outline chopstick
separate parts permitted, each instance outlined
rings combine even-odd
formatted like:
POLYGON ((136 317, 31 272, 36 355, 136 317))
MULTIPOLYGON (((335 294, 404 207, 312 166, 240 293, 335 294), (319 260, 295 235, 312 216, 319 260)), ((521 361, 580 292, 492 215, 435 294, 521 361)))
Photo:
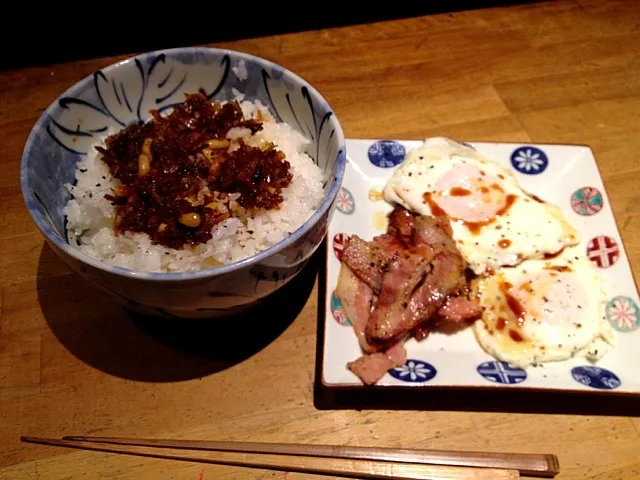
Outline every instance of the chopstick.
POLYGON ((517 470, 403 463, 393 463, 381 461, 335 458, 328 458, 240 453, 236 452, 216 452, 216 456, 212 456, 213 451, 201 450, 196 452, 190 451, 186 453, 184 447, 178 449, 167 447, 131 445, 125 444, 104 444, 85 441, 31 437, 20 437, 23 442, 43 444, 63 447, 156 458, 216 464, 231 466, 327 475, 338 477, 350 477, 395 480, 512 480, 520 478, 517 470))
MULTIPOLYGON (((366 460, 372 462, 384 462, 389 466, 391 461, 422 466, 439 466, 490 469, 501 469, 505 471, 515 471, 522 475, 553 477, 560 471, 557 456, 550 454, 525 454, 406 449, 299 444, 184 440, 144 439, 110 437, 64 436, 62 440, 22 437, 22 441, 34 443, 45 443, 76 448, 98 449, 102 451, 112 451, 117 447, 128 446, 167 449, 267 454, 313 457, 332 458, 347 460, 366 460), (97 447, 96 443, 107 444, 97 447)), ((118 453, 128 453, 118 450, 118 453)))
POLYGON ((513 469, 519 471, 521 475, 533 475, 553 477, 559 472, 559 463, 556 455, 546 454, 525 454, 407 449, 397 449, 377 447, 362 447, 313 444, 301 444, 246 442, 207 441, 195 440, 143 439, 116 437, 66 436, 63 439, 71 440, 126 445, 153 446, 160 448, 170 448, 217 451, 276 454, 332 458, 359 459, 393 462, 440 465, 513 469))

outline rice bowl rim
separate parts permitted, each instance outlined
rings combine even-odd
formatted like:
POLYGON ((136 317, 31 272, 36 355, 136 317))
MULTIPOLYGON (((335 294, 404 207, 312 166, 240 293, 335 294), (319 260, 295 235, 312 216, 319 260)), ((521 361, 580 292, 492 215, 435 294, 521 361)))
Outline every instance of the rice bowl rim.
POLYGON ((297 84, 305 86, 313 97, 320 102, 325 109, 331 112, 337 139, 339 143, 335 174, 330 186, 321 203, 307 220, 293 232, 282 240, 257 253, 226 265, 187 272, 145 272, 112 265, 88 255, 60 238, 47 224, 43 215, 33 207, 36 200, 30 192, 28 177, 28 166, 36 163, 31 154, 34 144, 34 140, 52 111, 56 109, 60 99, 66 96, 75 96, 82 90, 86 83, 92 81, 93 73, 86 76, 55 98, 35 123, 27 139, 21 160, 20 181, 22 194, 30 215, 45 238, 66 254, 85 264, 106 272, 133 279, 141 279, 162 282, 211 278, 234 272, 262 261, 297 242, 311 229, 330 208, 340 189, 346 166, 346 143, 341 125, 326 99, 308 82, 298 75, 283 66, 264 58, 238 51, 211 47, 179 47, 175 48, 151 51, 135 55, 104 67, 100 71, 108 72, 116 70, 140 57, 163 54, 169 55, 181 52, 212 52, 229 55, 239 60, 249 60, 271 68, 279 69, 287 73, 297 84))

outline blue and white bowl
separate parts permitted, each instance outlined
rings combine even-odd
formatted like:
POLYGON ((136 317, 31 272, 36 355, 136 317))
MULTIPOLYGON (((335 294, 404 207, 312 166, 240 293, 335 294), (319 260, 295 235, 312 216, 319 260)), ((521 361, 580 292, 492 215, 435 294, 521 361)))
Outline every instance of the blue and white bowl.
POLYGON ((21 186, 28 210, 50 246, 75 271, 128 308, 146 313, 184 317, 212 316, 234 312, 253 303, 284 285, 302 269, 325 236, 344 173, 346 159, 345 140, 340 123, 323 97, 299 76, 270 61, 239 52, 212 48, 190 47, 146 53, 109 66, 80 81, 55 100, 38 120, 26 142, 21 165, 21 186), (311 140, 308 153, 324 173, 324 199, 310 219, 283 241, 253 256, 226 266, 187 273, 145 273, 112 266, 84 254, 67 241, 63 208, 70 197, 63 185, 73 182, 77 163, 110 128, 118 129, 136 122, 148 120, 150 109, 165 110, 184 100, 184 93, 192 93, 201 88, 213 99, 229 99, 234 97, 233 89, 244 93, 249 101, 258 99, 268 106, 279 121, 287 122, 311 140))

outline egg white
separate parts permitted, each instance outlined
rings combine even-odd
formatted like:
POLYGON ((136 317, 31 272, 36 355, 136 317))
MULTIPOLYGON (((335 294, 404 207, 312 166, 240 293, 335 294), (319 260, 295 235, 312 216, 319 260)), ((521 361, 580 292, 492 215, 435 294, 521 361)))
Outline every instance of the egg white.
POLYGON ((404 161, 400 164, 386 184, 384 190, 385 200, 397 203, 414 212, 424 215, 434 215, 431 203, 425 200, 425 194, 441 194, 434 189, 439 180, 454 170, 474 166, 499 186, 504 194, 513 198, 513 202, 506 211, 495 217, 479 229, 475 228, 467 222, 452 218, 451 225, 455 242, 468 265, 476 274, 493 271, 502 266, 514 266, 526 259, 542 258, 547 254, 553 254, 568 246, 577 245, 580 240, 579 232, 567 222, 558 206, 541 201, 521 188, 511 170, 487 158, 470 148, 446 138, 438 137, 425 140, 419 148, 409 151, 404 161))
POLYGON ((602 357, 615 343, 614 331, 605 316, 607 295, 596 268, 584 255, 581 249, 569 247, 555 258, 546 260, 527 260, 515 267, 505 268, 488 277, 476 279, 474 287, 480 303, 484 310, 482 317, 474 323, 473 328, 477 341, 485 351, 496 358, 521 368, 546 362, 566 360, 574 356, 582 356, 594 361, 602 357))

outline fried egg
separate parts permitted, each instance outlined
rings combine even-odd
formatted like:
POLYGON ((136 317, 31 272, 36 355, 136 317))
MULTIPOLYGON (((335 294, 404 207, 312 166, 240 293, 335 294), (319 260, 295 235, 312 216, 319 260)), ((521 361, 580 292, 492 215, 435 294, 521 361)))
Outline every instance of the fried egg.
POLYGON ((574 356, 583 356, 593 361, 602 357, 615 342, 614 331, 605 318, 606 293, 596 268, 578 247, 569 247, 555 258, 544 260, 527 260, 515 267, 502 269, 493 275, 475 280, 474 290, 483 309, 483 317, 474 323, 473 328, 477 341, 485 351, 496 358, 521 368, 546 362, 566 360, 574 356))
POLYGON ((436 216, 444 215, 450 219, 454 239, 458 248, 472 270, 477 274, 494 271, 503 266, 514 266, 526 259, 542 258, 557 253, 566 247, 578 244, 580 240, 579 232, 567 222, 558 206, 546 202, 522 189, 511 170, 483 156, 471 148, 442 137, 428 139, 418 148, 411 150, 387 182, 384 189, 385 200, 397 203, 418 214, 436 216))

